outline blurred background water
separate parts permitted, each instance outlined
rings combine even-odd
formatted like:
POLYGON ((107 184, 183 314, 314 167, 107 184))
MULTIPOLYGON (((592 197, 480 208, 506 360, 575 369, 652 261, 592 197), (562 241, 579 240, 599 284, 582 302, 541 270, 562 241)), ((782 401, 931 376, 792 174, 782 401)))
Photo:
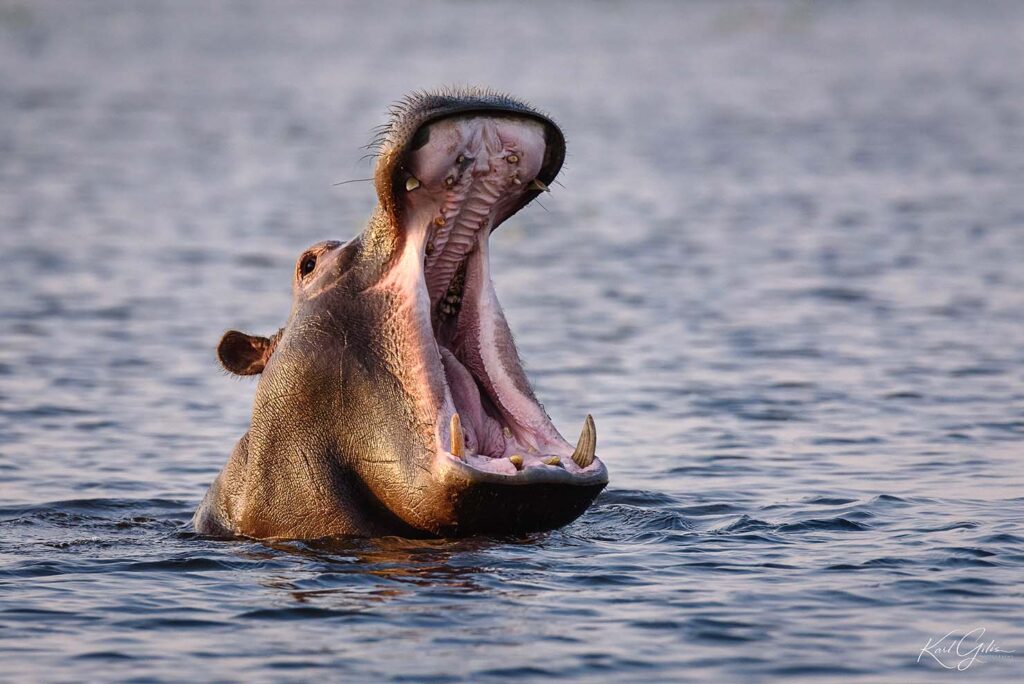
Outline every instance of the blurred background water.
POLYGON ((1017 3, 660 3, 656 2, 380 3, 32 2, 0 1, 0 679, 8 681, 343 680, 691 680, 935 681, 945 670, 920 649, 950 631, 981 628, 1013 657, 987 656, 947 679, 1018 680, 1024 675, 1024 157, 1024 5, 1017 3), (612 484, 586 516, 564 530, 523 539, 410 542, 395 539, 313 544, 214 543, 191 534, 189 516, 247 424, 255 383, 225 376, 212 353, 225 328, 271 333, 287 316, 292 262, 309 243, 358 233, 375 201, 370 183, 331 184, 371 174, 363 149, 390 102, 410 90, 454 83, 485 84, 531 100, 562 123, 570 145, 560 187, 501 228, 492 241, 497 288, 540 398, 571 440, 588 412, 594 413, 612 484))

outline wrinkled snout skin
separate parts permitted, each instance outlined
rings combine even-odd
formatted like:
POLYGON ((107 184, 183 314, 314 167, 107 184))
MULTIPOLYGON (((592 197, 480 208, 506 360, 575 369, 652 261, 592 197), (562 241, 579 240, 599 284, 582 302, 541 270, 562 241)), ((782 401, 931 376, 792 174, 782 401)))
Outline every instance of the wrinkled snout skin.
MULTIPOLYGON (((438 456, 438 417, 445 403, 445 385, 423 370, 436 364, 437 344, 416 320, 422 313, 394 281, 408 235, 401 199, 408 185, 404 164, 419 131, 430 122, 467 113, 520 117, 543 123, 547 132, 547 153, 537 179, 540 187, 554 180, 565 154, 561 132, 547 117, 508 97, 483 91, 453 91, 412 97, 393 108, 391 122, 378 142, 375 184, 379 202, 363 231, 349 242, 321 242, 306 251, 296 263, 292 311, 280 332, 265 338, 229 332, 220 343, 219 357, 227 369, 239 374, 260 374, 250 424, 193 516, 197 533, 220 537, 309 539, 336 536, 382 536, 431 537, 476 534, 515 534, 552 529, 576 519, 606 485, 607 475, 573 480, 567 476, 508 485, 501 477, 482 476, 438 456)), ((523 207, 541 190, 530 189, 508 215, 523 207)))

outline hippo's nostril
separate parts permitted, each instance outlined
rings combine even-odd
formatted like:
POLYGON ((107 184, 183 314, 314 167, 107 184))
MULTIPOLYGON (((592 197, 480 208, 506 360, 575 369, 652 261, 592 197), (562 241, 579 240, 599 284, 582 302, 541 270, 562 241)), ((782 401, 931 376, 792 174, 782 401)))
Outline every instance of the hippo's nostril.
POLYGON ((416 133, 410 142, 410 150, 416 151, 426 145, 429 141, 431 132, 429 127, 421 127, 416 133))

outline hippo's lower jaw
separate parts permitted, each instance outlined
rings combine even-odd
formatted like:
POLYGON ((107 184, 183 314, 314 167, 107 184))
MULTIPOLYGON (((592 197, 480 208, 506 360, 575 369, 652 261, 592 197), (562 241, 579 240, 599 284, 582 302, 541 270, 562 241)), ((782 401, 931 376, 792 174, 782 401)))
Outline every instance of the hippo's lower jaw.
MULTIPOLYGON (((579 487, 580 503, 565 507, 565 515, 537 515, 547 522, 522 525, 526 527, 555 527, 577 517, 607 482, 607 468, 595 457, 596 431, 589 415, 576 448, 562 438, 531 391, 494 290, 489 271, 489 235, 497 223, 523 201, 524 194, 544 186, 537 178, 545 156, 545 124, 529 118, 487 115, 468 115, 443 119, 420 130, 420 146, 409 154, 405 166, 402 214, 405 239, 400 258, 380 286, 399 290, 422 334, 422 401, 441 398, 432 437, 435 447, 434 471, 445 479, 466 480, 491 487, 537 485, 579 487)), ((509 506, 527 518, 529 505, 543 509, 542 496, 531 497, 523 490, 524 500, 509 506)))

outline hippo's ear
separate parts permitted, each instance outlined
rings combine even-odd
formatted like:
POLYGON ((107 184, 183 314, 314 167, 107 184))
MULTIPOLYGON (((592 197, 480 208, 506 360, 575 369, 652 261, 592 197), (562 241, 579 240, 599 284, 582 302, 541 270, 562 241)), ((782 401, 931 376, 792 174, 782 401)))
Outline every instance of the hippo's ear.
POLYGON ((260 374, 269 360, 277 341, 278 334, 270 338, 250 335, 234 330, 230 330, 223 335, 217 349, 217 355, 220 362, 227 371, 239 375, 253 375, 260 374))

